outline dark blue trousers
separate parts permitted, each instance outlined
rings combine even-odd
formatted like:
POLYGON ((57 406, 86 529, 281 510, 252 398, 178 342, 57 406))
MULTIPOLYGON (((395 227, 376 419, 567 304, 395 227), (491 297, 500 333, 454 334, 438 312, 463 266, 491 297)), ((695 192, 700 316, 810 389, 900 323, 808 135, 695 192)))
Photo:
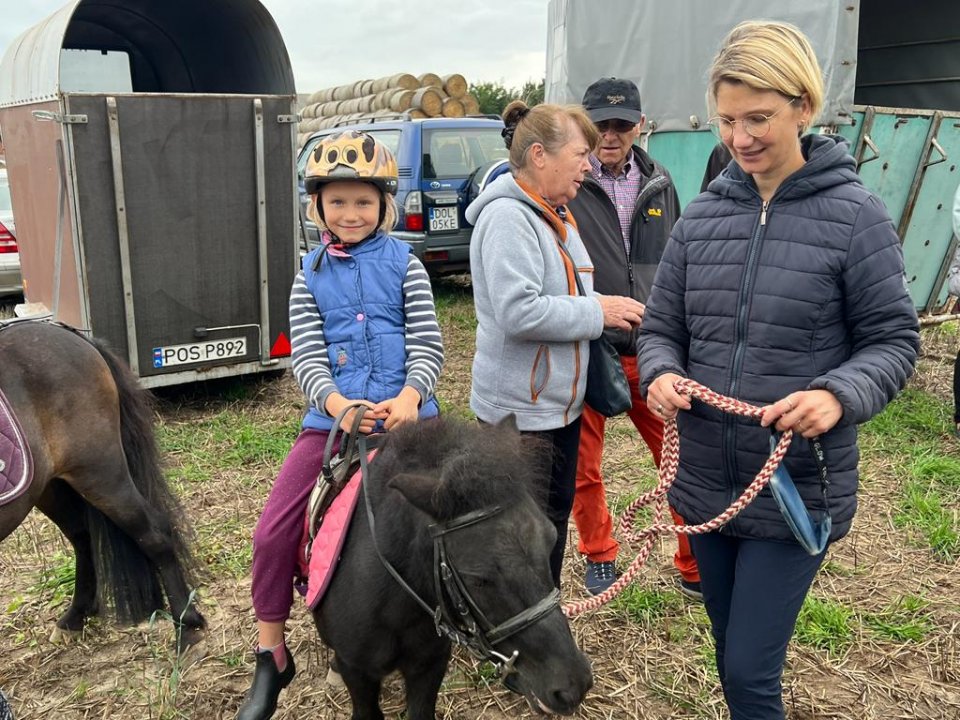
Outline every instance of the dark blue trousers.
POLYGON ((544 442, 546 451, 550 453, 549 463, 550 473, 547 514, 557 529, 557 540, 550 556, 550 564, 555 586, 559 589, 561 572, 566 544, 568 523, 575 495, 581 418, 579 417, 567 426, 553 430, 524 433, 540 437, 544 442))
POLYGON ((694 556, 700 569, 701 586, 716 645, 716 659, 719 675, 732 720, 784 720, 781 679, 787 647, 804 599, 826 552, 812 557, 797 544, 731 537, 715 532, 690 538, 694 556))

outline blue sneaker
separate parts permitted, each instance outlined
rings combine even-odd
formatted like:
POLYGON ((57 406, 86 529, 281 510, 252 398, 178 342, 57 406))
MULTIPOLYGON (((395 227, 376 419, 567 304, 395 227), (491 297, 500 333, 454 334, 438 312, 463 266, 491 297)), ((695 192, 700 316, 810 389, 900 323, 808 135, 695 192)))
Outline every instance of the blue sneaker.
POLYGON ((585 581, 585 589, 592 595, 599 595, 613 585, 618 576, 616 570, 614 561, 605 561, 595 562, 587 560, 586 564, 585 581))

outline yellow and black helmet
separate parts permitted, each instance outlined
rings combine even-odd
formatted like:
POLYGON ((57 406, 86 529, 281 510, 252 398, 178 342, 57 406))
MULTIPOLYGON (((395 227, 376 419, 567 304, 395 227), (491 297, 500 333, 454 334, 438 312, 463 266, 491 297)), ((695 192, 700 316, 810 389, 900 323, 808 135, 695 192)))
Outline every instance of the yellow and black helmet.
POLYGON ((386 146, 368 134, 355 130, 350 130, 322 138, 309 156, 305 172, 305 189, 308 194, 315 194, 322 183, 346 180, 360 180, 373 183, 386 193, 396 194, 398 187, 398 167, 394 156, 386 146))

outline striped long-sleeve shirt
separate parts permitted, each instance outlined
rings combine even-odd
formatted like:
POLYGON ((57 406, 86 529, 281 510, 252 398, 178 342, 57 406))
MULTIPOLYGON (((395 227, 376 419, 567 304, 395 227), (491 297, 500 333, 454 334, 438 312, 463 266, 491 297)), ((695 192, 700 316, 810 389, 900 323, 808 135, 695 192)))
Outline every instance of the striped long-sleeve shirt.
MULTIPOLYGON (((410 253, 403 288, 405 319, 406 384, 420 392, 422 405, 434 394, 444 357, 442 341, 429 276, 421 261, 410 253)), ((323 319, 301 271, 297 274, 291 290, 289 310, 292 352, 292 366, 296 379, 308 400, 318 411, 325 412, 326 399, 338 389, 333 378, 323 328, 323 319)))

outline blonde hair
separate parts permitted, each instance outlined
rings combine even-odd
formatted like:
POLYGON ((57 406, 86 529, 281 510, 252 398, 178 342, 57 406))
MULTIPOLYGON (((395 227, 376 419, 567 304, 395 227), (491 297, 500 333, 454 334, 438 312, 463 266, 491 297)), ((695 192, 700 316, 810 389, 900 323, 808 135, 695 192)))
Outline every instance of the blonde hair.
POLYGON ((563 121, 569 118, 581 131, 592 150, 600 140, 597 130, 581 105, 540 104, 530 108, 521 100, 515 100, 507 105, 502 116, 505 125, 504 134, 505 143, 508 149, 511 168, 515 171, 525 166, 529 149, 535 143, 541 144, 547 153, 555 153, 572 140, 569 124, 563 121))
POLYGON ((741 83, 757 91, 772 90, 792 99, 806 95, 811 108, 811 124, 819 116, 824 100, 823 77, 816 55, 807 37, 795 25, 775 21, 755 20, 741 23, 731 30, 724 40, 709 70, 707 100, 711 115, 715 114, 718 87, 721 82, 741 83))
MULTIPOLYGON (((385 205, 384 218, 377 229, 388 234, 395 228, 398 218, 398 211, 395 199, 393 195, 384 191, 372 183, 368 183, 379 191, 382 201, 385 205)), ((315 194, 310 195, 311 201, 307 207, 306 212, 306 216, 316 224, 322 231, 329 229, 317 210, 317 206, 320 201, 320 197, 322 193, 323 185, 322 183, 315 194)))

